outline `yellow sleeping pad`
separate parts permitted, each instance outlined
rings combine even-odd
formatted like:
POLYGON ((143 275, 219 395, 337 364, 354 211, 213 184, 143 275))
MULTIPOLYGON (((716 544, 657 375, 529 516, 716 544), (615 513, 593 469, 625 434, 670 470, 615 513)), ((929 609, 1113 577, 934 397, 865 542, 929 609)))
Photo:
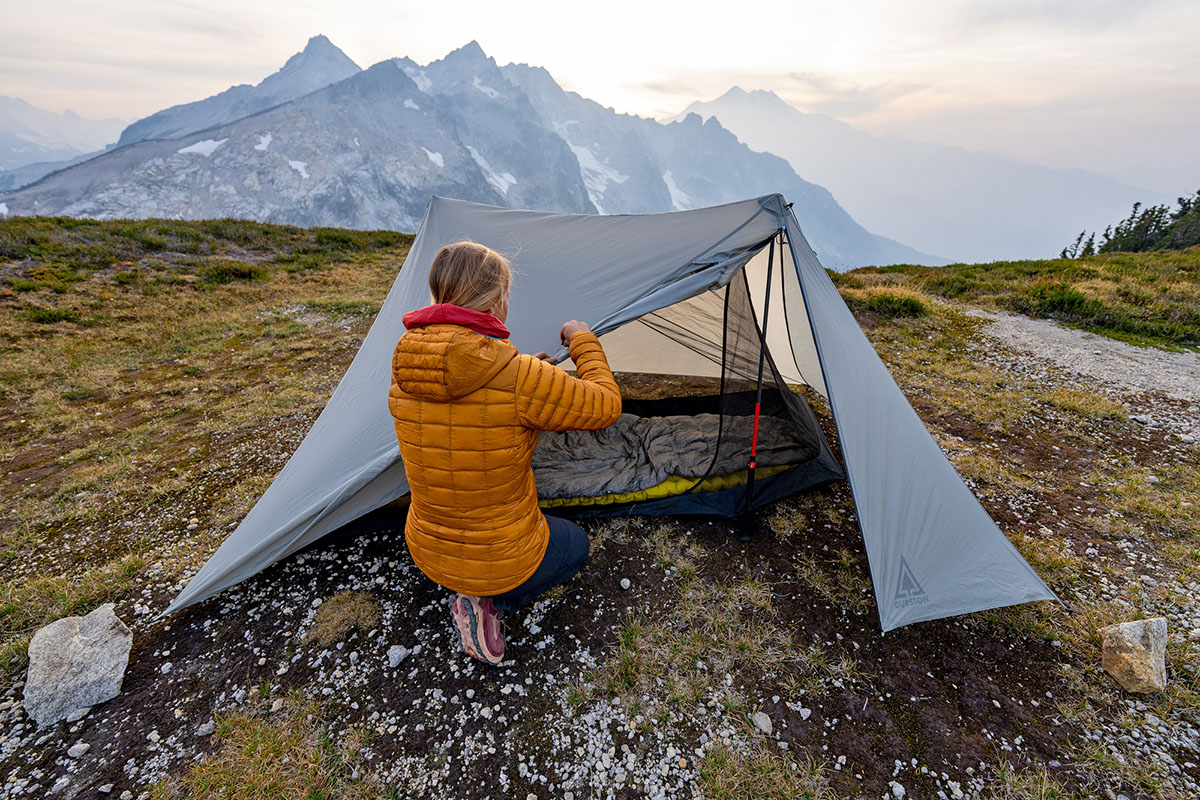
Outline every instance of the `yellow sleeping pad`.
MULTIPOLYGON (((620 504, 667 498, 685 493, 696 483, 696 479, 672 475, 655 486, 633 492, 609 494, 592 497, 564 498, 545 499, 539 500, 539 506, 544 509, 568 507, 620 504)), ((718 491, 745 485, 748 475, 748 470, 742 470, 737 472, 705 479, 694 491, 698 492, 718 491)), ((757 478, 766 478, 792 468, 792 464, 757 468, 757 478)))

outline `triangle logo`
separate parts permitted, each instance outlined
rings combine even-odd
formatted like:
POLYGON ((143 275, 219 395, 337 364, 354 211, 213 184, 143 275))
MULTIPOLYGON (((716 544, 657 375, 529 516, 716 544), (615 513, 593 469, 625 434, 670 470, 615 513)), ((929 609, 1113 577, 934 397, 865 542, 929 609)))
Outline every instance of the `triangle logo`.
POLYGON ((919 583, 904 557, 901 555, 897 587, 894 602, 896 608, 921 604, 928 602, 928 595, 919 583))

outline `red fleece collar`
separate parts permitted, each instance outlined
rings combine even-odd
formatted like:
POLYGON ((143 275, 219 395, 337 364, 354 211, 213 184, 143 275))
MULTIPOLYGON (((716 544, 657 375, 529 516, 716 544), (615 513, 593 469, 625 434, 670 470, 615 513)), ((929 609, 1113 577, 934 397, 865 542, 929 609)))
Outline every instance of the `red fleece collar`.
POLYGON ((429 306, 404 314, 402 321, 407 330, 433 324, 452 324, 464 326, 479 334, 504 339, 510 338, 510 332, 496 316, 488 312, 482 312, 446 303, 429 306))

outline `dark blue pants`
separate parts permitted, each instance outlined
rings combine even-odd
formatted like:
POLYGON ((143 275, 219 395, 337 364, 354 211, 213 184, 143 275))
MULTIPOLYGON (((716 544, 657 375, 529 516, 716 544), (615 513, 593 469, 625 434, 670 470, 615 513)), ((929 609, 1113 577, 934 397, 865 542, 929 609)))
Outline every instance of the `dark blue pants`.
POLYGON ((589 561, 589 541, 583 529, 573 522, 547 515, 546 519, 549 527, 549 539, 546 552, 539 566, 531 576, 515 588, 492 598, 496 608, 507 613, 511 613, 554 587, 566 582, 576 575, 589 561))

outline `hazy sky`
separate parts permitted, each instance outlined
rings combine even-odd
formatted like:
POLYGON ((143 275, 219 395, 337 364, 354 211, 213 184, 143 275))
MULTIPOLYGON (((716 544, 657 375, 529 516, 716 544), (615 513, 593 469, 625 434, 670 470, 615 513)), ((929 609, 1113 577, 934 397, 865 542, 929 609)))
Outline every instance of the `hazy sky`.
POLYGON ((1200 46, 1200 3, 1195 0, 879 0, 781 3, 611 1, 602 5, 555 2, 416 2, 279 0, 129 0, 37 2, 0 0, 0 92, 51 110, 73 109, 84 116, 138 118, 170 105, 199 99, 239 83, 257 83, 302 47, 310 35, 322 32, 362 66, 404 54, 424 64, 475 38, 501 64, 515 61, 544 66, 566 87, 619 110, 659 117, 676 113, 693 99, 710 99, 735 84, 773 90, 803 110, 827 113, 866 130, 995 151, 1055 166, 1078 166, 1179 185, 1175 193, 1200 189, 1200 46))

